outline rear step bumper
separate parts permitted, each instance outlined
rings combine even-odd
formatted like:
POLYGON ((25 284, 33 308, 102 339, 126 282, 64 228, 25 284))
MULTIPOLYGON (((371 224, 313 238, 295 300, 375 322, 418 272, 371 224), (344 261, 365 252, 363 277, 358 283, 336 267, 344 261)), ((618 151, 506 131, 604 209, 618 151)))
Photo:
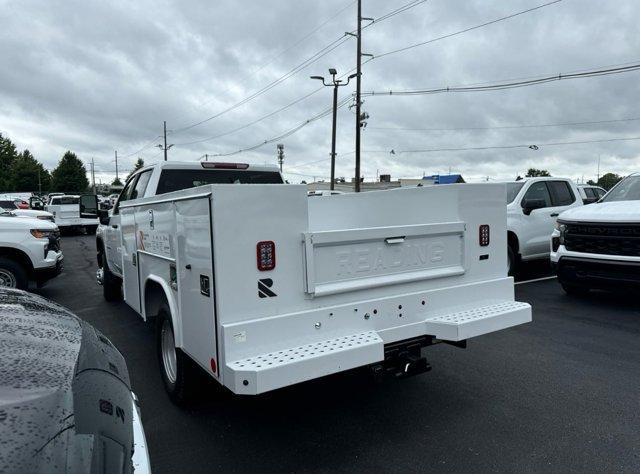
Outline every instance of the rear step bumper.
MULTIPOLYGON (((376 331, 366 331, 261 354, 251 357, 228 362, 225 367, 224 384, 236 394, 257 394, 335 373, 383 361, 385 356, 384 341, 376 331)), ((416 330, 415 336, 428 335, 444 341, 459 341, 532 321, 530 304, 510 301, 504 301, 489 305, 443 314, 430 315, 416 330)))

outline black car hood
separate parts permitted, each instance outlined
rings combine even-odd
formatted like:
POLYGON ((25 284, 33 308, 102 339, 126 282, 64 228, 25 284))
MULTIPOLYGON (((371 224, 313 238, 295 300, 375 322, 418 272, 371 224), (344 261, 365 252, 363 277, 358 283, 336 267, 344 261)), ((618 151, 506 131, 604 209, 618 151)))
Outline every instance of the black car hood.
POLYGON ((43 298, 16 290, 0 289, 0 472, 66 472, 71 471, 94 472, 105 470, 109 472, 131 472, 130 454, 133 445, 131 393, 128 373, 122 356, 106 337, 62 307, 43 298))

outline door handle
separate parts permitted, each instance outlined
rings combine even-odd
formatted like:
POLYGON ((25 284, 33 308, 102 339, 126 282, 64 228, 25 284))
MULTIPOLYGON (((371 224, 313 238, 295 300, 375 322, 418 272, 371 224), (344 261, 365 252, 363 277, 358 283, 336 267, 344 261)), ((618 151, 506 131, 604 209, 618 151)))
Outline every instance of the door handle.
POLYGON ((555 212, 557 213, 553 213, 549 215, 552 217, 558 217, 559 215, 559 213, 555 212))
POLYGON ((192 267, 191 264, 188 264, 184 267, 188 270, 191 270, 192 267))
POLYGON ((405 237, 403 236, 400 237, 386 238, 385 241, 387 244, 397 244, 401 243, 405 241, 405 237))
POLYGON ((113 228, 116 229, 118 228, 118 225, 114 224, 110 226, 113 228))

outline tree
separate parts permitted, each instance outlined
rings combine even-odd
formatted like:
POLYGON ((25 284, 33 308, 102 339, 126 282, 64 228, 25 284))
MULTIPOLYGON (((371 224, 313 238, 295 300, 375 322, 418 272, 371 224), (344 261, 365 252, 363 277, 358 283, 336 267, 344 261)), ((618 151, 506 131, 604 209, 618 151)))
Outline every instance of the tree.
POLYGON ((85 166, 75 153, 67 151, 60 160, 57 167, 53 170, 51 188, 56 191, 67 192, 85 192, 89 186, 89 182, 86 175, 87 172, 85 166))
POLYGON ((49 173, 40 162, 39 163, 27 148, 17 156, 17 158, 14 162, 11 174, 12 186, 15 191, 45 192, 49 190, 51 178, 49 173))
POLYGON ((13 191, 14 189, 12 178, 12 171, 14 163, 18 156, 17 150, 12 141, 8 138, 4 137, 0 133, 0 191, 13 191))
POLYGON ((591 179, 587 181, 587 185, 593 186, 597 186, 597 183, 591 179))
POLYGON ((119 178, 115 178, 113 182, 110 184, 113 186, 122 186, 122 183, 119 178))
POLYGON ((134 165, 134 167, 132 171, 130 172, 125 181, 128 180, 133 173, 138 170, 144 166, 144 161, 143 159, 139 157, 134 165))
POLYGON ((547 170, 541 169, 530 168, 527 172, 526 177, 550 177, 551 175, 547 170))
POLYGON ((606 173, 598 179, 597 185, 603 188, 608 191, 623 178, 615 173, 606 173))

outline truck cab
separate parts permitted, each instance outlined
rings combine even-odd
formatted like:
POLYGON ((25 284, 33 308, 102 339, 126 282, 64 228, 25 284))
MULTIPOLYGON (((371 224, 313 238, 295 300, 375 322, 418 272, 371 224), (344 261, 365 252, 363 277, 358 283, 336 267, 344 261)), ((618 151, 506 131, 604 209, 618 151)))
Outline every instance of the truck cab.
POLYGON ((558 217, 556 228, 551 237, 551 264, 556 267, 559 282, 567 293, 572 294, 586 293, 591 289, 629 289, 637 290, 640 286, 640 174, 632 174, 621 181, 596 203, 564 212, 558 217))
POLYGON ((195 162, 181 162, 165 161, 142 168, 129 178, 108 216, 101 219, 101 224, 97 230, 98 280, 103 286, 105 298, 112 300, 121 298, 121 290, 123 274, 122 236, 120 206, 127 201, 155 196, 209 184, 284 184, 284 179, 276 166, 264 166, 239 163, 195 162))
POLYGON ((0 287, 6 287, 26 290, 32 280, 39 286, 58 275, 63 270, 63 255, 60 247, 58 226, 47 220, 28 217, 21 217, 12 212, 0 209, 0 261, 0 287))
POLYGON ((507 183, 507 221, 508 243, 508 264, 509 274, 513 274, 519 262, 537 259, 547 259, 549 255, 549 237, 553 231, 556 220, 560 213, 574 207, 582 206, 583 202, 577 187, 573 181, 566 178, 544 177, 536 177, 507 183))

